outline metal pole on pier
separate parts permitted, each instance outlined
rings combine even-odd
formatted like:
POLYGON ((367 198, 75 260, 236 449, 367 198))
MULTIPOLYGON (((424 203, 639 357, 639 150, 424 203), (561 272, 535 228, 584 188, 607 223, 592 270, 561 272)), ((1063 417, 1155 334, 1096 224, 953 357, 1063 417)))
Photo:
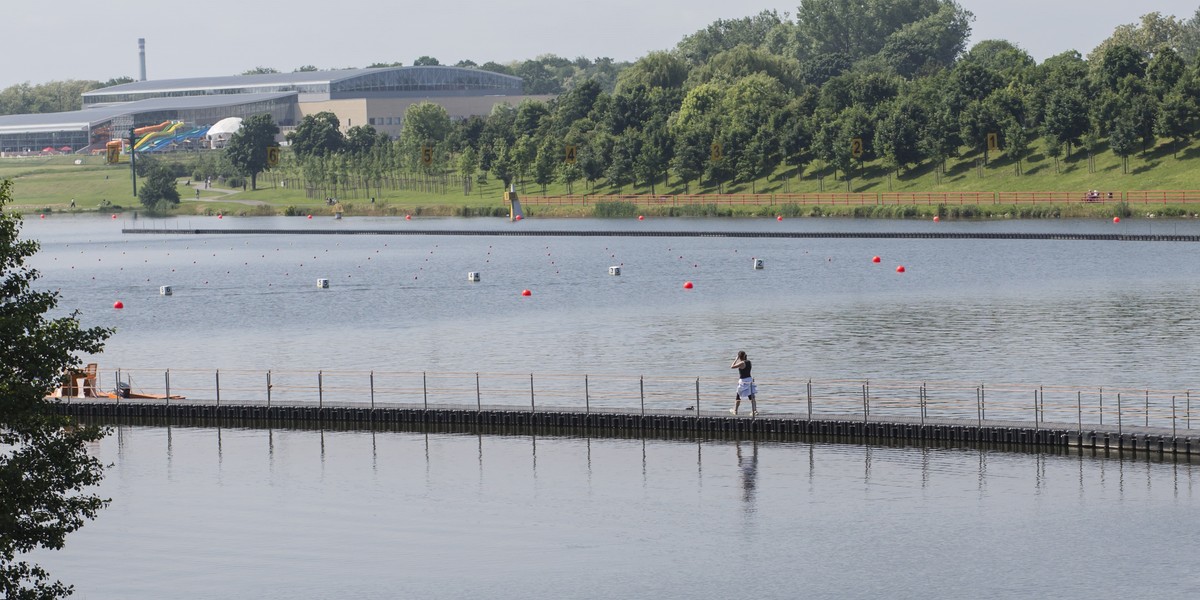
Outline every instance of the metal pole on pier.
POLYGON ((1121 393, 1117 393, 1118 423, 1118 433, 1120 436, 1123 432, 1122 402, 1122 398, 1121 393))
POLYGON ((216 405, 220 407, 220 379, 219 368, 215 372, 215 381, 216 401, 216 405))
POLYGON ((813 380, 809 379, 806 386, 807 402, 807 417, 811 422, 813 410, 813 404, 812 381, 813 380))

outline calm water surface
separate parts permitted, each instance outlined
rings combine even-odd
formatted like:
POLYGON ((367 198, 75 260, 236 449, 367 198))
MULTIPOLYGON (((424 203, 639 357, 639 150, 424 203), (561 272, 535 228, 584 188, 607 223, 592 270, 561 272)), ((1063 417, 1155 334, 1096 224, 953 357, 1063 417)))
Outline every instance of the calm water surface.
MULTIPOLYGON (((1193 557, 1200 537, 1196 465, 1140 459, 798 443, 639 440, 122 426, 94 449, 112 467, 100 490, 114 503, 58 552, 37 556, 56 576, 78 585, 80 598, 457 598, 728 597, 934 598, 1047 596, 1193 597, 1200 593, 1193 557)), ((130 236, 119 221, 57 217, 26 222, 25 234, 40 240, 41 286, 61 290, 64 310, 79 309, 85 323, 118 328, 99 360, 104 368, 385 369, 637 374, 729 378, 729 359, 740 348, 750 352, 760 382, 775 377, 931 379, 1194 388, 1200 360, 1200 244, 1031 241, 325 236, 130 236), (467 271, 481 271, 483 282, 466 282, 467 271), (175 296, 158 296, 160 285, 173 285, 175 296), (623 265, 622 277, 609 277, 609 265, 623 265), (315 289, 316 278, 329 278, 331 289, 315 289), (766 270, 751 270, 754 257, 766 260, 766 270)), ((932 223, 795 219, 601 221, 469 220, 183 218, 137 224, 152 227, 651 229, 712 230, 927 230, 932 223)), ((939 231, 1115 231, 1109 222, 939 223, 939 231)), ((1119 231, 1200 233, 1200 222, 1126 221, 1119 231)))
MULTIPOLYGON (((539 238, 387 236, 122 236, 120 220, 55 217, 27 222, 25 234, 43 241, 37 260, 44 286, 63 291, 63 308, 79 308, 86 322, 118 328, 99 361, 106 368, 372 369, 647 374, 728 377, 728 360, 739 348, 749 351, 759 377, 937 379, 1044 384, 1113 385, 1182 389, 1196 386, 1200 329, 1200 244, 1005 240, 787 240, 699 238, 539 238), (607 275, 609 265, 624 265, 620 278, 607 275), (158 296, 160 285, 173 285, 175 296, 158 296), (753 257, 765 259, 766 270, 751 270, 753 257), (483 282, 467 282, 467 271, 480 271, 483 282), (331 279, 331 289, 316 289, 317 278, 331 279), (110 308, 119 298, 127 309, 110 308)), ((764 219, 560 220, 511 223, 498 219, 281 219, 188 218, 124 223, 148 227, 563 229, 800 230, 1172 231, 1200 234, 1200 222, 1139 220, 1118 225, 1093 221, 951 223, 794 219, 780 223, 764 219)))
POLYGON ((78 584, 80 598, 577 598, 614 597, 713 598, 748 597, 902 598, 1121 597, 1195 597, 1200 591, 1194 556, 1200 536, 1200 473, 1196 464, 1083 456, 799 443, 633 440, 368 432, 122 427, 98 445, 97 454, 113 466, 99 491, 115 499, 99 519, 70 537, 65 551, 40 557, 54 574, 78 584))

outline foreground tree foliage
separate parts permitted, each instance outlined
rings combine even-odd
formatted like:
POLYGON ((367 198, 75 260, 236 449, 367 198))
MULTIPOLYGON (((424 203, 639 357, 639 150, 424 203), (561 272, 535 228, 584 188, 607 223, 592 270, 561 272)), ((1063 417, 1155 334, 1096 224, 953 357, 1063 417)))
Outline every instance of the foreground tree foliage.
POLYGON ((56 388, 65 370, 79 366, 78 353, 98 353, 112 330, 81 327, 75 312, 55 319, 46 316, 56 310, 58 294, 31 289, 39 274, 24 262, 38 250, 37 242, 18 239, 21 218, 3 210, 10 201, 10 181, 0 181, 0 597, 20 600, 60 598, 71 594, 72 587, 51 579, 45 570, 22 559, 22 555, 37 549, 62 549, 66 535, 78 529, 109 502, 86 491, 101 481, 104 466, 87 452, 86 444, 100 439, 105 432, 95 427, 81 427, 71 418, 55 415, 45 398, 56 388))

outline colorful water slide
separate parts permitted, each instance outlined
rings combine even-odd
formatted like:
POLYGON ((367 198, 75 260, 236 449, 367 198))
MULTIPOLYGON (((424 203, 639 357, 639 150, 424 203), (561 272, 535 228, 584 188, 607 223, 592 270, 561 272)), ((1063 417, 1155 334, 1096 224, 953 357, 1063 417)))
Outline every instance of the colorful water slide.
MULTIPOLYGON (((146 133, 139 138, 134 147, 135 151, 141 152, 145 150, 150 143, 157 139, 165 137, 173 137, 180 128, 184 127, 183 121, 172 122, 166 122, 169 126, 164 129, 159 126, 154 126, 159 128, 146 133)), ((135 130, 135 136, 138 136, 138 130, 135 130)))
POLYGON ((204 126, 200 126, 180 130, 176 135, 168 137, 161 137, 151 142, 147 147, 142 150, 145 152, 161 152, 171 150, 175 144, 184 144, 188 142, 193 142, 203 138, 210 127, 204 126))
POLYGON ((157 125, 146 126, 134 129, 133 133, 135 138, 139 138, 149 133, 161 131, 171 125, 171 121, 165 121, 157 125))

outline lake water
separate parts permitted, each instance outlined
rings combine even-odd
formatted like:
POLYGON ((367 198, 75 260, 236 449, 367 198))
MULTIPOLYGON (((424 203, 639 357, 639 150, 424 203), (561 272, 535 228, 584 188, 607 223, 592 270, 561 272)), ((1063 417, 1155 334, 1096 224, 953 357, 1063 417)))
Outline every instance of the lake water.
POLYGON ((65 551, 37 556, 55 575, 77 584, 79 598, 743 598, 993 598, 1196 597, 1200 590, 1194 552, 1200 537, 1200 464, 1071 455, 1037 455, 979 450, 902 448, 814 443, 637 440, 405 433, 121 426, 95 449, 112 466, 99 492, 115 499, 98 519, 70 537, 65 551))
MULTIPOLYGON (((731 356, 747 349, 760 379, 778 377, 928 379, 1184 389, 1195 386, 1200 338, 1200 244, 1006 240, 940 240, 350 236, 122 235, 120 220, 57 217, 27 220, 25 234, 44 242, 36 261, 45 287, 62 290, 62 308, 80 308, 84 322, 118 328, 99 360, 103 368, 345 369, 648 374, 728 379, 731 356), (467 271, 480 271, 482 282, 467 282, 467 271), (159 296, 161 285, 173 285, 174 296, 159 296), (752 257, 765 260, 766 269, 752 270, 752 257), (611 265, 623 265, 621 277, 607 275, 611 265), (318 277, 331 280, 330 289, 316 289, 318 277)), ((1200 221, 1068 221, 931 223, 819 219, 571 220, 509 222, 498 219, 281 219, 187 218, 129 223, 147 227, 418 228, 817 230, 1164 231, 1200 234, 1200 221)))
MULTIPOLYGON (((37 555, 55 576, 78 585, 80 598, 700 597, 993 597, 1196 596, 1200 589, 1192 558, 1199 535, 1195 463, 1110 457, 804 443, 640 440, 519 436, 121 426, 94 449, 112 468, 99 491, 114 503, 56 553, 37 555)), ((733 353, 748 350, 760 381, 789 377, 986 381, 1188 389, 1195 386, 1200 338, 1200 244, 1073 241, 339 236, 123 236, 120 221, 55 216, 27 221, 24 234, 42 241, 40 286, 61 291, 63 310, 80 309, 84 323, 118 328, 99 361, 104 368, 487 371, 699 377, 728 384, 733 353), (482 282, 467 282, 467 271, 481 271, 482 282)), ((544 229, 1097 231, 1200 233, 1196 221, 885 222, 820 219, 503 221, 494 219, 344 219, 325 218, 138 220, 145 227, 538 228, 544 229)))

